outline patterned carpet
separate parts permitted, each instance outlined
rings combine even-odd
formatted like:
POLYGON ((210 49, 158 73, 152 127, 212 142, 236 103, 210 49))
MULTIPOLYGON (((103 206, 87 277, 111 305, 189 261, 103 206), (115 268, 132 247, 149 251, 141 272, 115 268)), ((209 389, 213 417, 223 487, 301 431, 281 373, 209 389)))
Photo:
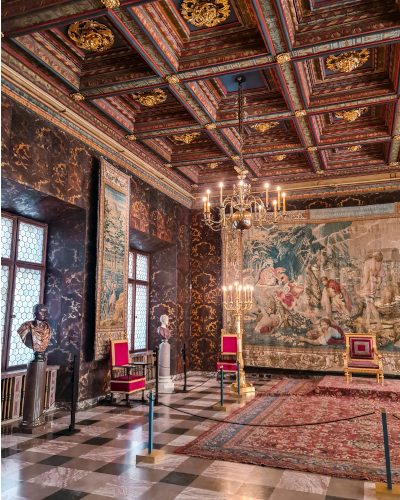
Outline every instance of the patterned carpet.
POLYGON ((400 380, 392 379, 385 379, 383 386, 377 383, 376 378, 354 377, 350 384, 346 384, 345 377, 331 376, 325 376, 318 384, 314 391, 317 394, 331 395, 340 397, 344 395, 354 398, 366 397, 370 399, 389 400, 400 402, 400 380))
POLYGON ((393 413, 400 417, 400 410, 398 401, 359 398, 318 395, 313 392, 314 383, 287 379, 282 381, 270 391, 269 395, 257 397, 245 406, 229 416, 224 423, 219 423, 194 441, 180 448, 177 453, 200 457, 278 467, 348 478, 366 479, 370 481, 386 481, 381 416, 381 407, 385 408, 388 414, 389 441, 390 445, 393 482, 400 483, 400 420, 390 415, 393 413), (327 422, 366 414, 374 411, 372 415, 319 425, 300 425, 306 423, 327 422), (262 427, 267 425, 276 427, 262 427))

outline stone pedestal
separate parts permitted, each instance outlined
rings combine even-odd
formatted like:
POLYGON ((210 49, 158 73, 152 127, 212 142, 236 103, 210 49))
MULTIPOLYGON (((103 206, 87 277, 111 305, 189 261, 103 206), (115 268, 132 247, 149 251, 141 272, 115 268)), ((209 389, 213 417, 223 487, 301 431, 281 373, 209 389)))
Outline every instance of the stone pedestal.
POLYGON ((43 416, 44 406, 46 375, 47 361, 43 353, 35 352, 35 359, 29 363, 26 376, 25 395, 23 411, 23 419, 20 424, 19 429, 21 432, 32 433, 34 429, 45 424, 44 414, 43 416))
POLYGON ((159 379, 158 386, 159 394, 166 394, 174 392, 174 384, 170 375, 170 345, 167 340, 163 340, 159 347, 159 379))

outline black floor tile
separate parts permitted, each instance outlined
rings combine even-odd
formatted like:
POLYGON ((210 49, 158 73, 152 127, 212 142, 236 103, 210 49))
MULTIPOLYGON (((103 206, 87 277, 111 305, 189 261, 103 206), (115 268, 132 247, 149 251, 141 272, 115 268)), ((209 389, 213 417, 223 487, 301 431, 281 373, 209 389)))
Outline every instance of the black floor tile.
POLYGON ((16 454, 21 453, 22 450, 18 450, 10 448, 5 448, 1 450, 1 458, 6 458, 16 454))
POLYGON ((16 486, 21 483, 23 482, 21 481, 20 481, 3 477, 1 480, 1 491, 3 492, 8 490, 16 486))
POLYGON ((87 419, 77 422, 78 425, 82 425, 86 426, 87 425, 91 425, 96 423, 100 421, 98 420, 90 419, 87 419))
POLYGON ((117 427, 117 428, 122 429, 127 429, 132 430, 137 429, 142 427, 142 424, 136 423, 126 423, 117 427))
POLYGON ((200 421, 200 422, 204 421, 204 418, 196 416, 197 415, 194 415, 190 417, 186 420, 193 421, 200 421))
POLYGON ((39 436, 39 439, 51 440, 61 437, 57 434, 52 432, 49 432, 49 433, 39 436))
POLYGON ((88 445, 92 445, 101 446, 106 444, 113 440, 112 438, 95 437, 90 439, 89 440, 84 442, 83 444, 88 445))
POLYGON ((328 495, 325 498, 325 500, 352 500, 344 497, 340 497, 328 495))
POLYGON ((94 471, 97 473, 102 473, 115 475, 119 475, 131 468, 132 468, 132 465, 115 463, 109 463, 94 471))
POLYGON ((175 427, 172 427, 164 431, 163 432, 163 433, 180 435, 184 434, 189 430, 187 429, 175 427))
POLYGON ((75 491, 67 489, 61 489, 46 497, 45 498, 44 500, 77 500, 83 498, 88 495, 90 494, 86 492, 75 491))
POLYGON ((112 414, 120 414, 125 412, 129 410, 129 409, 127 406, 123 408, 119 408, 113 409, 105 413, 112 414))
POLYGON ((63 456, 59 455, 54 455, 52 456, 47 458, 37 463, 39 463, 45 465, 47 465, 57 467, 62 465, 71 460, 73 459, 70 457, 63 456))
POLYGON ((176 472, 172 471, 159 482, 173 484, 186 487, 190 485, 198 476, 198 475, 184 473, 176 472))

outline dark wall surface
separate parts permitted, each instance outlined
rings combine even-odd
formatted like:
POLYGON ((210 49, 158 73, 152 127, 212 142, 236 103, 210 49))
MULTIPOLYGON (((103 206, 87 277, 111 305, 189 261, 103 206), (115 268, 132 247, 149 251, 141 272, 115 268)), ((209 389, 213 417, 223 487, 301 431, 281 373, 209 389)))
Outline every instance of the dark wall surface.
MULTIPOLYGON (((52 339, 48 349, 49 364, 59 364, 58 394, 61 400, 70 401, 69 383, 71 362, 74 354, 80 354, 80 374, 79 399, 89 399, 104 394, 108 386, 109 360, 93 361, 95 322, 95 284, 96 264, 98 181, 100 158, 99 153, 6 96, 2 96, 2 177, 12 185, 20 198, 2 195, 2 208, 7 211, 49 223, 48 251, 45 296, 45 301, 49 306, 49 322, 52 328, 52 339)), ((151 309, 149 323, 149 348, 158 342, 156 331, 160 314, 166 312, 165 305, 175 302, 175 311, 171 312, 173 343, 173 371, 182 371, 180 356, 176 355, 183 343, 190 344, 190 210, 114 163, 120 169, 131 176, 131 247, 151 253, 151 277, 151 309), (168 274, 155 276, 163 260, 169 262, 168 274), (175 253, 173 260, 162 252, 175 253), (140 247, 146 243, 146 249, 140 247)))

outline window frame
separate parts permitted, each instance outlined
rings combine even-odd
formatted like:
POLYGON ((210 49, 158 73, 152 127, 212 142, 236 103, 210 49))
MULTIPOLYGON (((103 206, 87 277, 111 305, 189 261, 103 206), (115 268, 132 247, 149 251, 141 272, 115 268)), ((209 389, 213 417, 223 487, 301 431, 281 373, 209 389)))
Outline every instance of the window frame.
POLYGON ((27 364, 9 366, 11 330, 13 315, 12 307, 15 294, 15 281, 18 268, 32 269, 41 271, 40 303, 43 303, 45 286, 46 262, 48 225, 31 219, 1 211, 1 217, 13 220, 13 226, 10 258, 1 258, 1 265, 8 266, 9 270, 7 298, 7 304, 4 322, 3 340, 1 366, 1 371, 4 372, 26 368, 27 364), (42 262, 39 264, 16 259, 17 258, 20 224, 22 222, 43 228, 42 262))
POLYGON ((133 273, 132 271, 133 278, 130 278, 128 272, 128 286, 132 283, 132 303, 128 304, 128 308, 131 307, 132 313, 131 336, 131 344, 129 347, 129 351, 132 353, 137 353, 144 352, 148 350, 148 342, 149 320, 149 314, 150 310, 149 305, 150 273, 150 256, 148 253, 142 252, 132 248, 129 248, 129 253, 133 255, 133 273), (136 316, 135 312, 136 300, 136 285, 142 285, 147 287, 146 319, 146 344, 145 348, 141 349, 135 349, 135 322, 136 316), (147 272, 148 280, 146 281, 136 279, 136 255, 142 255, 147 257, 147 272))

